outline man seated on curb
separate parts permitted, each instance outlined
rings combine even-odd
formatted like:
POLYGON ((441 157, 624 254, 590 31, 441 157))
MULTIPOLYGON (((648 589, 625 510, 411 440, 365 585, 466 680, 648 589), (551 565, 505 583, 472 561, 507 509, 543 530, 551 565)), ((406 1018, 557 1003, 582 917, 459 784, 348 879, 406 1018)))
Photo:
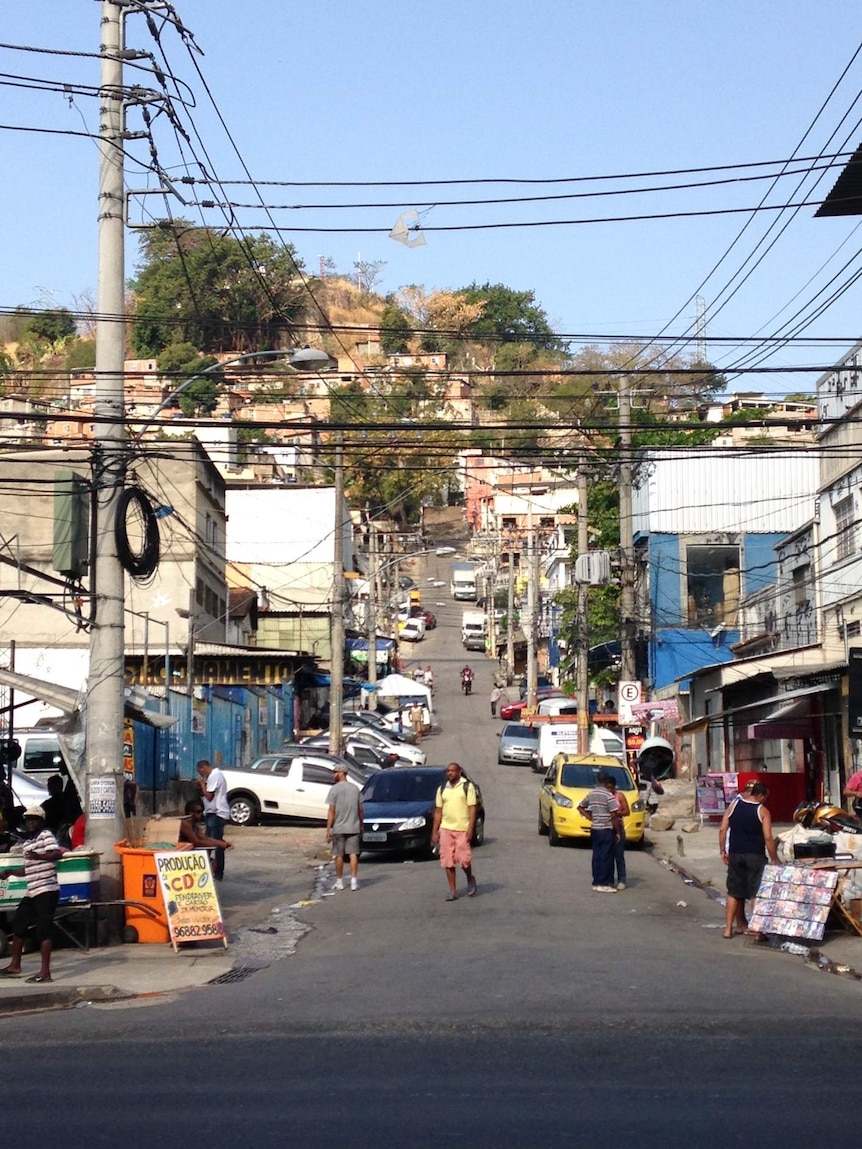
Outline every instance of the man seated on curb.
POLYGON ((28 838, 23 847, 24 868, 8 871, 10 875, 26 877, 27 892, 15 911, 12 923, 12 954, 10 964, 0 971, 0 976, 21 977, 21 961, 26 933, 31 927, 40 949, 41 966, 38 974, 26 979, 30 983, 51 983, 50 959, 52 950, 51 932, 54 914, 59 898, 59 886, 56 863, 65 852, 58 844, 54 836, 45 826, 45 813, 41 806, 25 810, 24 821, 28 838))

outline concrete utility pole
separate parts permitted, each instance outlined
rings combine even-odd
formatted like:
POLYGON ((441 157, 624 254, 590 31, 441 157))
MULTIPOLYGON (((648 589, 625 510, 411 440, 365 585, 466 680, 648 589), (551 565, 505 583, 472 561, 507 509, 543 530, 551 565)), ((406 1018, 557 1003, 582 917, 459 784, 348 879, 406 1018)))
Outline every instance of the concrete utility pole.
POLYGON ((535 711, 537 704, 537 654, 538 626, 537 609, 538 597, 537 574, 537 552, 532 509, 532 488, 531 486, 528 520, 527 559, 527 579, 528 601, 527 609, 528 627, 526 631, 527 645, 527 681, 526 702, 528 711, 535 711))
POLYGON ((514 536, 512 536, 508 545, 508 576, 506 654, 506 669, 507 685, 514 681, 514 615, 515 593, 515 566, 514 562, 515 544, 514 536))
MULTIPOLYGON (((578 748, 580 754, 589 754, 589 662, 588 583, 579 582, 577 586, 577 666, 576 670, 577 692, 578 748)), ((578 506, 578 528, 577 547, 579 556, 585 556, 589 551, 587 470, 582 461, 577 474, 578 506)))
POLYGON ((633 470, 632 449, 631 382, 628 376, 621 375, 619 389, 620 493, 620 546, 621 568, 620 599, 621 669, 620 677, 624 681, 633 681, 636 677, 635 642, 635 603, 632 501, 632 480, 633 470))
POLYGON ((367 680, 369 684, 377 684, 377 596, 376 591, 377 569, 377 538, 376 527, 369 517, 369 561, 367 609, 368 613, 367 624, 368 657, 367 670, 367 680))
POLYGON ((101 854, 101 895, 106 901, 120 897, 120 861, 112 846, 124 836, 122 800, 124 688, 124 572, 117 556, 114 534, 117 504, 125 482, 126 451, 124 421, 124 149, 123 69, 121 55, 124 45, 124 5, 104 0, 101 6, 100 167, 98 223, 98 286, 96 332, 95 445, 93 455, 93 495, 95 510, 94 567, 90 575, 96 590, 95 621, 91 631, 86 720, 86 784, 87 846, 101 854))
POLYGON ((336 434, 334 535, 333 562, 333 595, 330 636, 331 660, 329 707, 329 753, 340 754, 342 747, 343 713, 344 623, 344 601, 345 595, 343 530, 342 512, 344 490, 343 432, 339 430, 336 434))

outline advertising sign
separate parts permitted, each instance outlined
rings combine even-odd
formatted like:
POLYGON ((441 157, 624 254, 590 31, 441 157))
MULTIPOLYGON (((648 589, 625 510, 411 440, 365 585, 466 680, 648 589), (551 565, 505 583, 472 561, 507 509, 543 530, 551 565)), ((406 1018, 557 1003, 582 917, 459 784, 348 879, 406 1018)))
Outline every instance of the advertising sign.
POLYGON ((169 930, 174 951, 181 942, 221 939, 227 948, 227 938, 207 852, 203 850, 180 851, 156 853, 154 857, 167 914, 169 930))
POLYGON ((115 818, 117 809, 117 780, 113 775, 103 777, 91 777, 88 782, 88 801, 87 816, 89 820, 105 820, 115 818))

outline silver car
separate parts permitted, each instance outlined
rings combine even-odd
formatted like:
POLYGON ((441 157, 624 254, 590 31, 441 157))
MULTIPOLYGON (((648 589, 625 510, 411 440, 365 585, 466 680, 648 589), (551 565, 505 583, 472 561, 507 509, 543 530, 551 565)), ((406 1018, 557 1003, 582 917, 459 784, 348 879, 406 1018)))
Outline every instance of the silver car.
POLYGON ((498 764, 530 765, 533 754, 537 751, 539 733, 538 728, 519 723, 507 723, 498 734, 500 741, 498 753, 498 764))

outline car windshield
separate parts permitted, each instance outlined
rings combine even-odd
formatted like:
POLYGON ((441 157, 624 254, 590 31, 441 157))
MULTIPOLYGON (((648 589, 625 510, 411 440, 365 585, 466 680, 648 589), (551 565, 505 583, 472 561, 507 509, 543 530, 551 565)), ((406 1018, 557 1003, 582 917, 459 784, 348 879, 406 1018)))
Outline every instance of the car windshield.
POLYGON ((369 780, 363 790, 363 800, 370 802, 408 802, 433 800, 439 787, 445 780, 445 772, 441 770, 432 771, 411 770, 402 772, 387 771, 376 775, 369 780))
POLYGON ((503 738, 516 738, 538 742, 539 735, 539 731, 538 727, 532 727, 521 725, 513 724, 505 727, 503 733, 503 738))
POLYGON ((597 776, 599 772, 607 773, 614 779, 617 789, 624 791, 631 791, 635 789, 632 778, 627 769, 622 767, 602 766, 591 766, 584 764, 567 764, 562 767, 560 785, 567 788, 580 789, 591 789, 597 786, 597 776))

